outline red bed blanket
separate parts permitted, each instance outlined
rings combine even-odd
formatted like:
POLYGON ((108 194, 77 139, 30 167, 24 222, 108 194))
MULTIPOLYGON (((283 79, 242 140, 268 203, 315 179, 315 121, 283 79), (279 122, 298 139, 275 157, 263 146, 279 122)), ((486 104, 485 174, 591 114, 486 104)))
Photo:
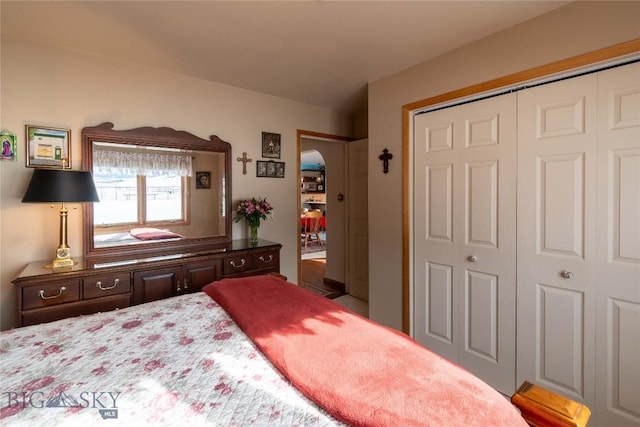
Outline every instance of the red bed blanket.
POLYGON ((255 276, 235 279, 226 279, 207 285, 203 290, 222 306, 279 370, 303 393, 336 418, 353 426, 528 426, 506 398, 469 372, 433 353, 406 335, 357 315, 339 304, 272 276, 255 276))

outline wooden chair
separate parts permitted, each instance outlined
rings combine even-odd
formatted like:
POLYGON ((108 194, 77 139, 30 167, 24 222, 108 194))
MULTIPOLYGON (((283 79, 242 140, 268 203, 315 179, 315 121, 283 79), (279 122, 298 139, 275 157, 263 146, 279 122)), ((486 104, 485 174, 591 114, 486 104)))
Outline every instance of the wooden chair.
POLYGON ((312 210, 305 212, 301 236, 303 241, 303 247, 306 249, 309 243, 313 243, 314 242, 318 244, 322 247, 323 246, 322 241, 320 237, 320 220, 322 216, 322 212, 319 210, 312 210))

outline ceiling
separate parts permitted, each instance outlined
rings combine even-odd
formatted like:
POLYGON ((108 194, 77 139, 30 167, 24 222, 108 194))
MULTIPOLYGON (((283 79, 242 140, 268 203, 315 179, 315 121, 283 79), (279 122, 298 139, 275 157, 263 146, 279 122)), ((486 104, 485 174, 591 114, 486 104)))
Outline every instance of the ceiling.
POLYGON ((351 115, 367 109, 367 82, 372 82, 568 3, 563 1, 303 1, 16 1, 0 0, 0 9, 2 34, 102 56, 143 66, 164 70, 332 109, 351 115))

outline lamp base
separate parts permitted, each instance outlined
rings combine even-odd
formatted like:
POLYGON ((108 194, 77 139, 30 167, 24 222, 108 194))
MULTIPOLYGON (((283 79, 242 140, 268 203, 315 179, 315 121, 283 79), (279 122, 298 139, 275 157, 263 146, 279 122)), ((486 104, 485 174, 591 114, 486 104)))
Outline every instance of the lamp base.
POLYGON ((74 265, 78 263, 72 259, 71 260, 69 248, 62 245, 56 250, 56 258, 49 264, 45 266, 46 268, 59 269, 65 269, 74 265))

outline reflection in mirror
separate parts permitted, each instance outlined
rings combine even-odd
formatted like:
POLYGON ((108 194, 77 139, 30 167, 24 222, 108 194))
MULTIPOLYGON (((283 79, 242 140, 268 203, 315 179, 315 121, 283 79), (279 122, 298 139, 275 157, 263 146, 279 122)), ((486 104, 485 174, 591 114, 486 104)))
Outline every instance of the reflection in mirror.
POLYGON ((141 128, 123 131, 115 131, 112 124, 107 123, 83 130, 83 167, 92 171, 101 202, 85 207, 85 257, 118 257, 142 254, 149 255, 213 249, 230 242, 230 183, 228 177, 230 153, 230 145, 214 136, 208 142, 188 133, 167 128, 141 128))

